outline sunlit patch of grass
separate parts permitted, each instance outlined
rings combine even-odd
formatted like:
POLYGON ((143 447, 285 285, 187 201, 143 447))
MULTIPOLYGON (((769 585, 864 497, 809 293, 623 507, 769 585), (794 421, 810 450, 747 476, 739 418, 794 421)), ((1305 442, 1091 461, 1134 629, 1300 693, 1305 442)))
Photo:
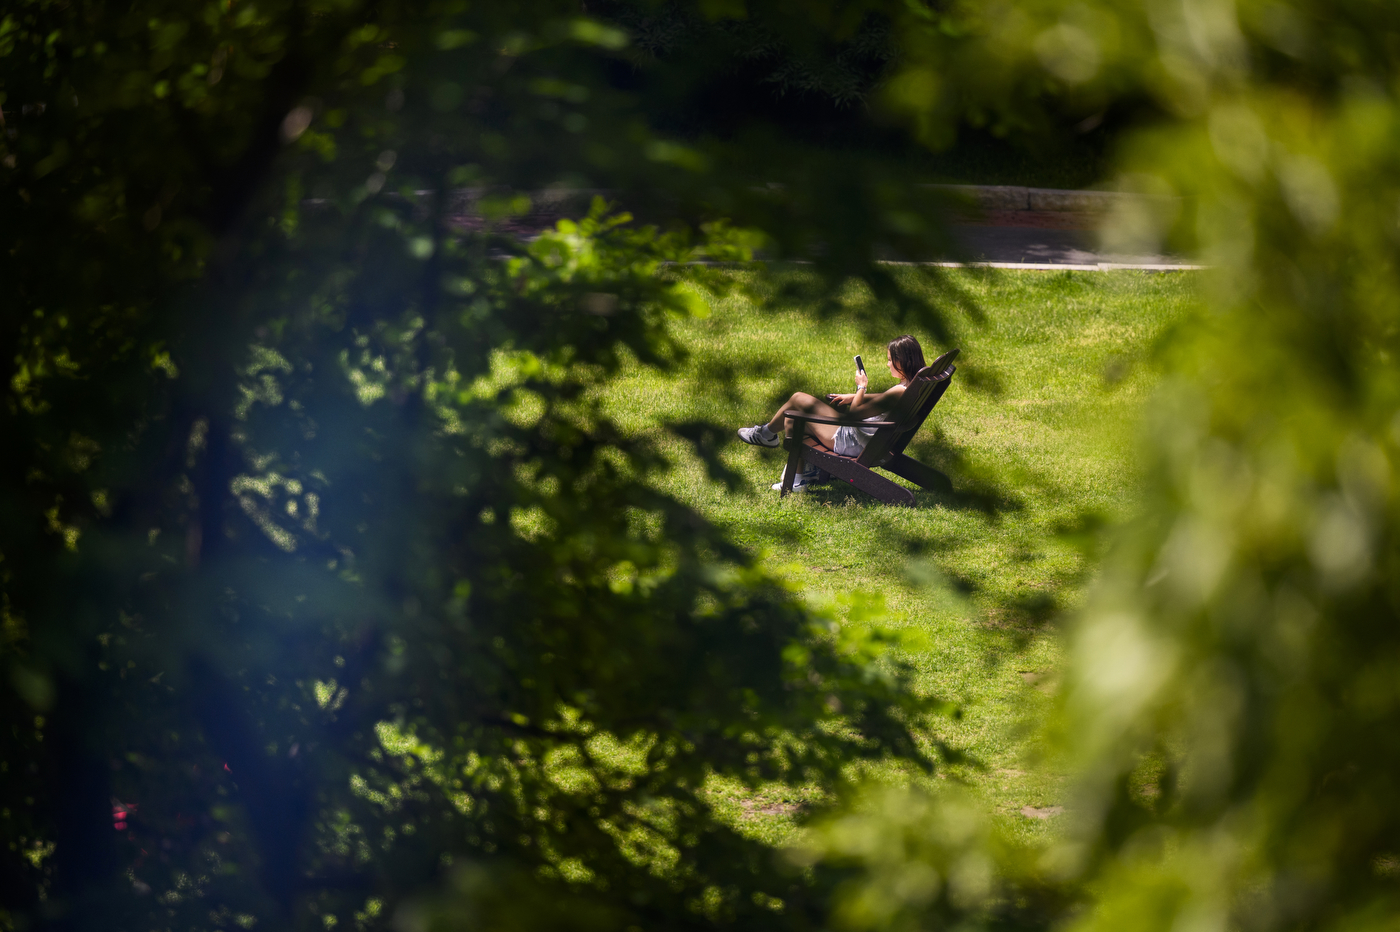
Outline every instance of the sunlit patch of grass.
MULTIPOLYGON (((1062 804, 1064 779, 1041 745, 1036 726, 1050 712, 1061 654, 1055 620, 1077 605, 1093 569, 1089 529, 1130 511, 1135 484, 1134 433, 1138 411, 1158 380, 1153 343, 1166 328, 1185 319, 1195 300, 1195 276, 1142 273, 952 272, 939 284, 910 269, 903 285, 940 309, 952 339, 942 345, 914 326, 900 324, 863 289, 851 288, 834 315, 802 302, 803 272, 733 272, 741 288, 714 302, 709 318, 679 323, 676 332, 691 356, 677 371, 662 375, 639 367, 608 387, 606 409, 627 431, 655 436, 678 466, 657 481, 665 490, 700 510, 771 567, 796 580, 813 603, 827 605, 853 589, 883 594, 890 627, 913 629, 922 648, 904 650, 920 690, 957 702, 962 716, 936 725, 938 736, 967 752, 970 761, 941 768, 941 778, 967 782, 1014 832, 1029 838, 1055 831, 1056 819, 1027 819, 1020 809, 1062 804), (699 460, 664 425, 704 420, 735 428, 763 421, 795 389, 821 394, 853 388, 853 353, 864 355, 876 387, 886 387, 884 342, 913 328, 930 358, 953 345, 963 350, 954 383, 907 452, 951 475, 954 495, 917 491, 915 509, 887 507, 841 484, 817 488, 782 501, 769 488, 782 471, 783 453, 733 442, 719 452, 719 462, 739 477, 736 489, 712 480, 699 460), (773 295, 786 289, 798 297, 761 308, 744 291, 773 295), (959 293, 979 311, 960 310, 959 293)), ((719 784, 712 790, 717 810, 743 831, 776 841, 786 837, 813 799, 787 787, 752 796, 719 784)))
POLYGON ((706 799, 717 814, 743 834, 770 844, 779 845, 789 838, 796 829, 802 816, 812 811, 825 800, 820 791, 812 787, 793 787, 776 784, 769 785, 751 794, 739 782, 722 779, 711 779, 706 786, 706 799))

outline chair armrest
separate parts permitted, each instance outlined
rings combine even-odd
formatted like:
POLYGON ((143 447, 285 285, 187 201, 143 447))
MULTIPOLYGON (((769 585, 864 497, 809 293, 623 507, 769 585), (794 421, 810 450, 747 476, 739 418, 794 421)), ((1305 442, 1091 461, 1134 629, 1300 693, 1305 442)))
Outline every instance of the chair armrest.
POLYGON ((829 424, 845 426, 856 426, 860 425, 875 427, 895 426, 898 422, 890 421, 881 421, 847 418, 837 418, 793 412, 786 412, 783 417, 793 419, 825 424, 829 424))

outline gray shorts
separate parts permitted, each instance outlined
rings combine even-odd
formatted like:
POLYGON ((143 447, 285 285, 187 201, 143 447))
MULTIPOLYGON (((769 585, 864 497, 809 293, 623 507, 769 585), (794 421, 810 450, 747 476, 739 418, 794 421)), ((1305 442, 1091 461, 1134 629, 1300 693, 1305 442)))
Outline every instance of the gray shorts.
POLYGON ((852 425, 843 425, 838 428, 833 441, 833 451, 838 455, 852 457, 858 456, 864 449, 870 437, 862 432, 860 428, 852 425))

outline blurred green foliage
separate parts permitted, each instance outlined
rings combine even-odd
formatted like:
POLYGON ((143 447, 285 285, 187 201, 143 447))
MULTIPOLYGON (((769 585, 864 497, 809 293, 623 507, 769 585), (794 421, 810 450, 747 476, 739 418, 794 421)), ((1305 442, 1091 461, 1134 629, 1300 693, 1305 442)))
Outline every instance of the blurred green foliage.
POLYGON ((844 910, 850 928, 937 926, 945 921, 958 876, 990 853, 1001 867, 981 898, 965 898, 952 922, 1103 929, 1363 929, 1393 927, 1397 913, 1397 752, 1400 585, 1395 464, 1400 455, 1400 287, 1395 260, 1400 243, 1400 8, 1382 3, 1185 2, 975 4, 967 31, 954 39, 935 14, 908 37, 905 70, 890 83, 889 98, 933 145, 945 142, 960 108, 978 106, 1011 123, 1043 118, 1045 97, 1092 108, 1143 100, 1144 124, 1123 143, 1115 186, 1153 196, 1126 204, 1104 226, 1107 238, 1138 245, 1169 240, 1206 260, 1205 310, 1161 345, 1170 372, 1143 430, 1144 489, 1141 518, 1107 533, 1113 546, 1095 595, 1070 628, 1065 691, 1054 730, 1079 771, 1064 840, 1041 851, 1013 851, 947 834, 957 801, 867 808, 861 837, 921 837, 903 858, 927 866, 926 881, 884 898, 878 922, 863 903, 889 883, 889 855, 852 847, 842 820, 813 834, 807 856, 844 864, 862 858, 869 887, 853 881, 844 910))
MULTIPOLYGON (((888 214, 895 187, 829 159, 804 179, 778 172, 787 151, 659 136, 616 75, 632 68, 626 33, 568 3, 158 1, 127 6, 34 0, 0 11, 0 200, 4 203, 0 535, 4 730, 0 730, 0 927, 17 928, 427 927, 474 909, 503 923, 675 927, 819 923, 827 886, 710 816, 706 780, 798 782, 830 794, 854 760, 890 758, 932 767, 917 730, 942 705, 912 696, 876 628, 823 621, 694 511, 644 481, 667 462, 653 441, 624 436, 599 409, 596 390, 629 365, 668 370, 682 356, 668 322, 704 311, 705 274, 678 281, 669 263, 751 258, 754 243, 815 256, 828 283, 859 273, 917 312, 920 308, 873 259, 877 242, 927 233, 888 214), (661 231, 603 203, 525 242, 507 230, 549 184, 599 189, 679 220, 661 231), (820 188, 834 176, 886 193, 834 206, 820 188)), ((691 424, 691 442, 711 443, 716 427, 691 424)))

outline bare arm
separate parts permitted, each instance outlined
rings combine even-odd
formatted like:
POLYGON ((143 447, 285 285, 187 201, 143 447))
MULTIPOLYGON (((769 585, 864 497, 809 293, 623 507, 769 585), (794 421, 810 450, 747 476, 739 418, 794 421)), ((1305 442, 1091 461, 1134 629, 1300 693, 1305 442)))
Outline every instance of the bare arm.
POLYGON ((886 391, 867 395, 864 391, 864 386, 854 394, 830 395, 833 403, 851 406, 846 413, 852 416, 866 418, 881 414, 893 408, 905 390, 905 385, 898 384, 886 391))

